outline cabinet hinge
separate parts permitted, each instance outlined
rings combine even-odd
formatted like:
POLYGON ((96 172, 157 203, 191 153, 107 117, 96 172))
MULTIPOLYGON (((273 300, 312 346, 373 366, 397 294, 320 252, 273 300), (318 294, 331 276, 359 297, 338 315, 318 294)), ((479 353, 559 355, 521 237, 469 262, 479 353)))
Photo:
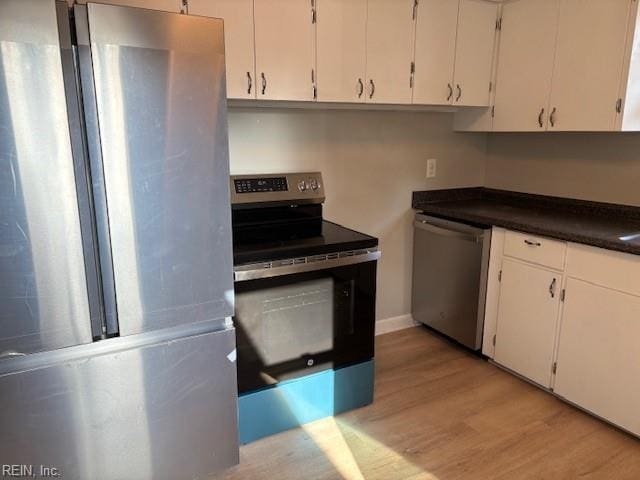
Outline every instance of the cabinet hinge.
POLYGON ((495 106, 492 106, 491 111, 491 117, 494 118, 495 116, 495 106))
POLYGON ((565 301, 566 295, 566 289, 562 289, 560 296, 560 299, 563 303, 565 301))
POLYGON ((314 24, 317 22, 317 14, 316 9, 315 0, 311 0, 311 23, 314 24))
POLYGON ((500 31, 502 30, 502 17, 501 17, 496 20, 495 30, 500 31))
POLYGON ((496 335, 494 335, 492 341, 493 346, 495 347, 496 345, 496 335))
POLYGON ((616 111, 619 115, 621 113, 622 109, 622 98, 618 98, 618 99, 616 102, 616 111))
POLYGON ((415 20, 416 20, 417 16, 417 12, 418 4, 419 0, 414 0, 412 12, 412 19, 415 20))
POLYGON ((557 371, 557 362, 554 362, 552 368, 552 373, 555 375, 557 371))
POLYGON ((498 276, 498 281, 501 282, 502 280, 502 270, 500 270, 498 276))
POLYGON ((489 92, 492 92, 493 88, 493 84, 490 80, 489 85, 489 92))
POLYGON ((180 12, 181 14, 185 14, 188 13, 188 0, 181 0, 181 7, 180 12))

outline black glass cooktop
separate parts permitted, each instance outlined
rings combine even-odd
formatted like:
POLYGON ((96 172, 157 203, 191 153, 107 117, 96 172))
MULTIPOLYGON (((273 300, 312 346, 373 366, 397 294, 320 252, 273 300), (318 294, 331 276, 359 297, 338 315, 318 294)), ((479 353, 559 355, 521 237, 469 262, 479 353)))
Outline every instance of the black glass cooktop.
POLYGON ((328 221, 322 221, 322 235, 281 241, 273 241, 253 243, 249 242, 238 243, 234 241, 233 251, 235 265, 264 261, 322 254, 356 249, 377 247, 379 239, 352 230, 328 221))

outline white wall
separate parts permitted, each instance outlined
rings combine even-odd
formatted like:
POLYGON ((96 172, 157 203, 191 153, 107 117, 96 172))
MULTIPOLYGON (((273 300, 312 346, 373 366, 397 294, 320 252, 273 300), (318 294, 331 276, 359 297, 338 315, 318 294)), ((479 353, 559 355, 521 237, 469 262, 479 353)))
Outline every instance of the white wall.
POLYGON ((489 134, 486 185, 490 187, 524 192, 640 206, 640 134, 605 133, 595 134, 578 133, 568 134, 489 134))
POLYGON ((326 191, 325 218, 366 233, 379 237, 383 256, 379 265, 377 318, 384 319, 410 314, 410 297, 412 254, 412 228, 411 191, 425 189, 483 185, 486 156, 486 134, 459 134, 452 131, 452 113, 355 110, 285 109, 249 107, 231 107, 229 117, 231 172, 236 173, 303 171, 319 171, 323 173, 326 191), (437 178, 427 181, 425 177, 427 158, 438 158, 437 178))

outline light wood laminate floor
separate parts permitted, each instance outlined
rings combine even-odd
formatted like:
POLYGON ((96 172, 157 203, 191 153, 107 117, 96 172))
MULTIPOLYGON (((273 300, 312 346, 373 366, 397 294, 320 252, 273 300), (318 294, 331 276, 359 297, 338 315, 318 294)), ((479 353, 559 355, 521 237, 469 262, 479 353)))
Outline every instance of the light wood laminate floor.
POLYGON ((382 479, 431 479, 435 480, 480 479, 640 479, 640 441, 562 402, 550 395, 451 344, 424 328, 417 327, 381 336, 376 339, 376 386, 374 403, 370 406, 267 438, 241 448, 241 463, 217 479, 382 479))

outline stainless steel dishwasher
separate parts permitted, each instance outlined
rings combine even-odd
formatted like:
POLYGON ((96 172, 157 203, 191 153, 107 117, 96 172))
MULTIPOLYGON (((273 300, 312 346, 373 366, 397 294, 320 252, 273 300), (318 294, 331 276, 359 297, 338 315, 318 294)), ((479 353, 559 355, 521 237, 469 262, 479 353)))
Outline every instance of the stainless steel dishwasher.
POLYGON ((491 227, 478 227, 420 214, 415 216, 414 229, 413 279, 412 294, 412 312, 414 320, 429 326, 475 351, 481 349, 484 320, 484 313, 491 234, 491 227))

